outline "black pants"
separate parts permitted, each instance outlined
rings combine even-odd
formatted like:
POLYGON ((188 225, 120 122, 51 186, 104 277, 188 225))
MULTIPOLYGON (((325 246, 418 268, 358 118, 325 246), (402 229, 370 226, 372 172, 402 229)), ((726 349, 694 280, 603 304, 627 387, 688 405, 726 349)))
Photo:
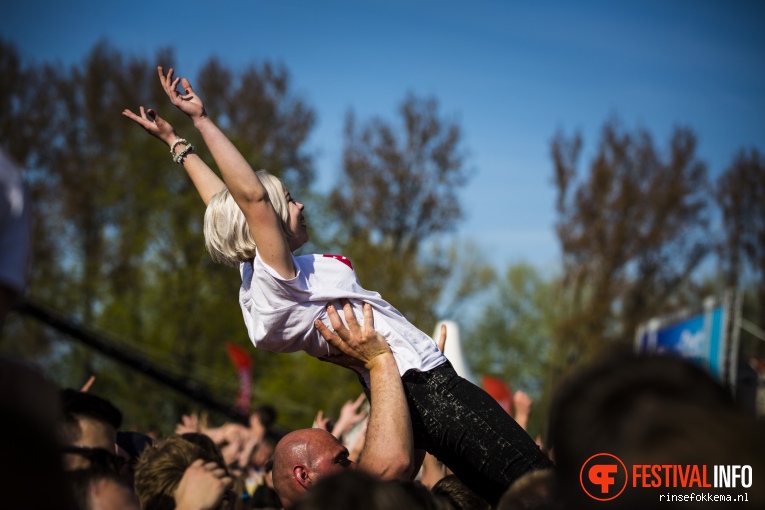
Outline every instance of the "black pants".
POLYGON ((412 420, 415 448, 424 449, 448 466, 463 483, 493 506, 497 505, 500 498, 512 482, 530 470, 551 467, 552 463, 531 438, 493 398, 480 388, 459 376, 449 362, 427 372, 408 371, 402 378, 412 420))

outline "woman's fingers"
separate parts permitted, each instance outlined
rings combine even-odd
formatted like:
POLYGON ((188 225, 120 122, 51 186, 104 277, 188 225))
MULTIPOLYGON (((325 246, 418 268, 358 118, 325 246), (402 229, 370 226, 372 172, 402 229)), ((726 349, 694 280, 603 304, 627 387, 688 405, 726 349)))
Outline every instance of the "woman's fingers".
POLYGON ((148 131, 151 126, 150 120, 146 119, 144 112, 142 107, 138 110, 141 114, 140 116, 127 109, 123 110, 122 114, 126 117, 135 122, 148 131))
POLYGON ((181 81, 181 84, 186 94, 186 96, 193 95, 194 93, 190 83, 188 79, 184 77, 181 81))

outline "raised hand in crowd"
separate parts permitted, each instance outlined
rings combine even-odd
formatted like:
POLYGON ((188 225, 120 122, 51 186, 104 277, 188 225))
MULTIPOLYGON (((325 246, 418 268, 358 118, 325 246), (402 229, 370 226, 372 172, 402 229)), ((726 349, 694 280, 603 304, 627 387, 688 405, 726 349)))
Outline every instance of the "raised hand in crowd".
POLYGON ((181 419, 181 423, 177 424, 175 430, 175 434, 180 435, 187 433, 197 433, 202 432, 200 425, 198 415, 195 413, 188 415, 183 415, 181 419))
POLYGON ((527 430, 527 425, 533 402, 530 396, 521 390, 519 390, 514 393, 513 398, 514 420, 525 430, 527 430))
POLYGON ((341 408, 340 415, 331 432, 336 438, 341 439, 342 436, 367 416, 367 411, 361 408, 366 398, 366 394, 362 393, 356 399, 347 401, 341 408))
POLYGON ((447 329, 446 324, 441 324, 440 329, 440 336, 437 346, 438 344, 438 348, 443 354, 445 351, 445 346, 447 338, 447 329))
POLYGON ((232 478, 226 475, 225 470, 221 468, 214 462, 205 463, 202 459, 197 459, 186 469, 174 494, 176 510, 212 510, 217 508, 223 499, 232 483, 232 478))
POLYGON ((323 430, 325 430, 332 433, 333 427, 330 419, 328 416, 324 416, 323 410, 319 410, 314 420, 313 428, 317 428, 323 430))
POLYGON ((80 389, 81 392, 86 393, 90 390, 95 381, 95 375, 91 375, 88 379, 83 385, 80 389))
POLYGON ((369 422, 368 417, 363 419, 358 428, 351 434, 346 436, 344 443, 349 452, 349 459, 355 462, 360 460, 361 453, 365 446, 366 434, 369 422))

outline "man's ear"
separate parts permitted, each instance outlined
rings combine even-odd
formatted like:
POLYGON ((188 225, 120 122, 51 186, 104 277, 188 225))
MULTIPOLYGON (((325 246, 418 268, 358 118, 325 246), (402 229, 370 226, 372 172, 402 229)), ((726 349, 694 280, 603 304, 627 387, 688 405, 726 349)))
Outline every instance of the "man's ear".
POLYGON ((299 465, 293 467, 293 476, 304 488, 308 489, 313 483, 312 479, 311 479, 305 466, 299 465))

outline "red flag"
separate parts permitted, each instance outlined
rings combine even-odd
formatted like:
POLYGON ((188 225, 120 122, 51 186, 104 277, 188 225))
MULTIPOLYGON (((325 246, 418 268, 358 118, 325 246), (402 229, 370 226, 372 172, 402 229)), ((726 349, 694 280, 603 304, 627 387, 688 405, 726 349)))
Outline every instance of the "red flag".
POLYGON ((248 415, 250 410, 252 377, 251 374, 252 360, 247 350, 239 346, 227 342, 226 349, 239 377, 239 389, 236 401, 236 408, 243 414, 248 415))
POLYGON ((512 392, 505 382, 497 378, 489 376, 482 376, 482 385, 484 390, 497 401, 500 405, 508 414, 512 414, 512 392))

